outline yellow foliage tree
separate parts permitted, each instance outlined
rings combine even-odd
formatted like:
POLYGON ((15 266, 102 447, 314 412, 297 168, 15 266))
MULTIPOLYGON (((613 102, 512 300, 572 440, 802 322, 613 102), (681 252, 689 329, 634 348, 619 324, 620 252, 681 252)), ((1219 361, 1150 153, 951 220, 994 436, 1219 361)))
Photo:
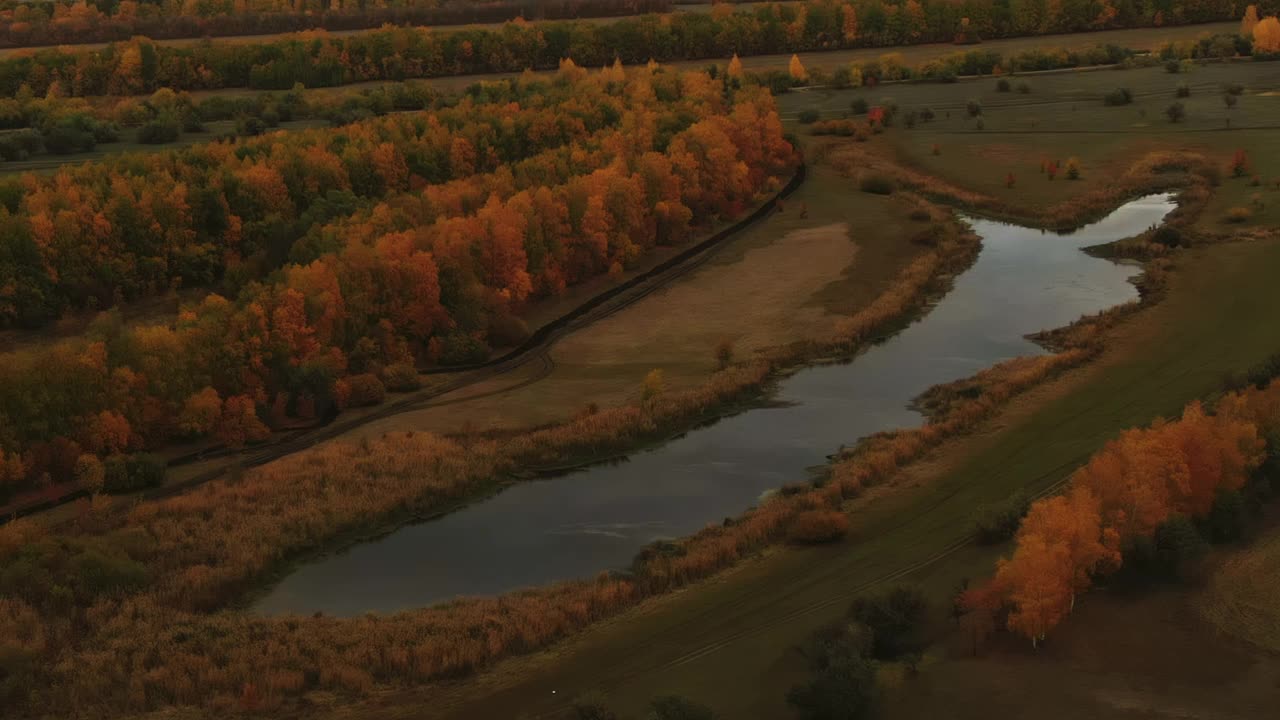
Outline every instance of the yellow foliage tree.
POLYGON ((742 64, 737 54, 735 52, 729 63, 726 71, 728 76, 732 78, 741 78, 744 72, 742 64))
POLYGON ((1280 21, 1275 17, 1268 17, 1259 21, 1253 29, 1254 47, 1255 52, 1274 53, 1280 53, 1280 21))
POLYGON ((1258 23, 1259 19, 1256 5, 1251 4, 1247 8, 1241 22, 1240 35, 1244 37, 1252 37, 1254 29, 1258 23))
POLYGON ((807 81, 808 77, 807 71, 804 67, 797 55, 793 54, 789 64, 789 73, 791 78, 798 82, 803 82, 807 81))

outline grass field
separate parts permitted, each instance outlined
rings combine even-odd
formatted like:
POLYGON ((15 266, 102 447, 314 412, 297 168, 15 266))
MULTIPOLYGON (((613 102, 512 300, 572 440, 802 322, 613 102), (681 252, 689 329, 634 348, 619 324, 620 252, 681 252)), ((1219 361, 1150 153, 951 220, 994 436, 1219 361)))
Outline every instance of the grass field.
MULTIPOLYGON (((996 551, 967 546, 951 549, 966 537, 974 507, 1005 498, 1021 487, 1036 490, 1057 482, 1116 432, 1177 411, 1186 401, 1217 389, 1225 374, 1252 366, 1280 347, 1280 325, 1271 322, 1275 272, 1280 269, 1280 241, 1207 247, 1185 255, 1165 301, 1117 326, 1104 359, 1049 384, 995 419, 985 432, 938 451, 933 473, 916 473, 894 491, 872 499, 855 514, 852 536, 836 546, 801 550, 779 550, 704 585, 652 602, 545 654, 510 660, 494 672, 444 691, 433 689, 433 717, 515 717, 522 711, 534 716, 558 706, 562 697, 593 689, 605 689, 622 710, 635 711, 656 694, 680 693, 711 705, 726 718, 789 717, 782 696, 803 673, 793 645, 816 627, 840 615, 854 593, 916 566, 919 570, 901 576, 920 583, 942 603, 960 579, 988 573, 996 551)), ((397 695, 384 699, 385 713, 377 706, 334 712, 334 717, 395 717, 415 699, 397 695)))
POLYGON ((1249 206, 1255 192, 1263 203, 1246 225, 1274 225, 1280 222, 1280 94, 1280 63, 1243 62, 1200 66, 1186 74, 1170 74, 1159 68, 1062 73, 1009 78, 1015 84, 1026 81, 1032 88, 1032 94, 998 93, 995 79, 968 80, 952 84, 917 84, 853 90, 792 93, 779 98, 780 113, 792 119, 803 109, 817 109, 825 119, 845 116, 856 97, 873 105, 896 102, 903 113, 930 107, 938 116, 931 122, 919 122, 913 130, 899 127, 886 134, 899 161, 956 184, 1029 206, 1055 203, 1105 185, 1143 155, 1156 150, 1175 148, 1200 152, 1221 162, 1224 178, 1200 224, 1207 229, 1221 230, 1228 207, 1249 206), (1039 172, 1042 158, 1064 163, 1071 156, 1080 159, 1081 180, 1071 182, 1061 173, 1052 181, 1039 172), (1262 185, 1253 187, 1249 178, 1230 179, 1227 168, 1236 149, 1245 149, 1262 185), (1117 88, 1128 88, 1136 95, 1133 105, 1106 107, 1101 96, 1117 88), (1231 82, 1246 87, 1234 110, 1225 107, 1222 89, 1231 82), (1187 119, 1177 124, 1168 121, 1164 110, 1176 100, 1185 104, 1187 119), (972 98, 983 106, 982 123, 968 116, 965 105, 972 98), (1193 89, 1190 98, 1175 99, 1175 88, 1184 82, 1193 89), (1009 172, 1015 176, 1014 188, 1005 187, 1009 172))
POLYGON ((1280 529, 1273 528, 1247 546, 1231 554, 1210 579, 1205 590, 1198 599, 1197 607, 1206 619, 1222 632, 1248 641, 1273 652, 1280 653, 1280 550, 1280 529))
POLYGON ((1280 674, 1280 659, 1234 641, 1198 617, 1187 593, 1168 589, 1133 595, 1095 592, 1037 653, 1024 642, 999 644, 976 658, 957 646, 941 662, 927 662, 918 677, 908 678, 887 695, 881 717, 887 720, 945 717, 960 720, 1032 716, 1046 720, 1169 718, 1273 718, 1277 678, 1280 674))

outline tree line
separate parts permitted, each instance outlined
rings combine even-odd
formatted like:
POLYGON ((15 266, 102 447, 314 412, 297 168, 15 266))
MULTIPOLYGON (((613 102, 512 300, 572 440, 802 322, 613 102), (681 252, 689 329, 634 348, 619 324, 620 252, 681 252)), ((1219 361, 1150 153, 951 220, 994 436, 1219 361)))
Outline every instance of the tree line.
POLYGON ((487 356, 490 346, 514 344, 527 333, 517 314, 527 303, 603 273, 619 274, 659 245, 679 244, 705 223, 738 215, 791 169, 794 159, 767 92, 714 82, 702 72, 679 75, 657 69, 628 77, 620 67, 591 75, 569 64, 554 81, 504 82, 490 88, 494 102, 469 99, 437 114, 404 114, 330 130, 275 136, 256 142, 87 165, 44 179, 27 176, 19 212, 3 215, 11 240, 31 249, 30 270, 60 269, 40 276, 49 288, 77 287, 76 278, 99 281, 101 268, 147 287, 178 277, 170 269, 208 268, 204 281, 223 262, 242 277, 235 295, 212 294, 183 308, 174 324, 125 326, 114 313, 104 314, 81 339, 0 358, 0 444, 8 460, 0 485, 10 492, 47 483, 100 478, 92 459, 149 449, 177 439, 213 437, 232 446, 264 438, 269 425, 381 400, 384 390, 413 388, 418 364, 474 361, 487 356))
POLYGON ((451 29, 391 28, 338 37, 316 32, 252 44, 210 43, 163 47, 141 37, 100 49, 49 49, 0 60, 0 91, 13 96, 25 85, 34 94, 121 95, 150 93, 161 87, 182 90, 228 88, 287 89, 298 81, 311 88, 358 82, 555 68, 564 57, 596 68, 619 59, 626 64, 802 51, 940 42, 1235 19, 1239 10, 1224 0, 1121 2, 1098 0, 1066 4, 1024 0, 1007 3, 990 0, 816 0, 805 3, 768 5, 734 10, 728 5, 711 13, 654 14, 605 23, 578 22, 508 23, 499 29, 451 29))
POLYGON ((139 2, 115 0, 32 2, 13 0, 0 4, 0 46, 16 47, 118 41, 140 35, 157 39, 200 38, 279 33, 309 30, 350 31, 392 25, 446 26, 473 23, 498 23, 516 19, 533 20, 615 16, 670 11, 671 0, 488 0, 480 3, 461 0, 393 0, 375 3, 365 0, 221 0, 213 3, 139 2))

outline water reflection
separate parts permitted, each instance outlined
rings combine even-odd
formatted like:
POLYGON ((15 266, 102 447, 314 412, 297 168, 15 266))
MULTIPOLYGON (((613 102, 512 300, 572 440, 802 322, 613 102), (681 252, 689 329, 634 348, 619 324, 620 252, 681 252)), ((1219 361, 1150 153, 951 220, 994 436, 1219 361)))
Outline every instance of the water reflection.
POLYGON ((966 377, 1007 358, 1044 353, 1024 336, 1133 299, 1138 294, 1130 281, 1138 269, 1089 256, 1079 249, 1134 235, 1160 222, 1174 206, 1168 194, 1132 201, 1101 221, 1064 236, 985 220, 971 220, 984 248, 972 268, 956 278, 953 290, 922 318, 849 363, 804 369, 780 383, 776 404, 735 415, 617 464, 599 466, 548 480, 516 485, 493 497, 435 521, 414 525, 300 567, 255 604, 263 613, 314 612, 343 615, 417 607, 461 595, 492 594, 627 566, 640 547, 657 539, 679 537, 747 509, 772 488, 805 477, 805 469, 823 463, 830 452, 877 431, 918 425, 921 418, 908 404, 932 385, 966 377))

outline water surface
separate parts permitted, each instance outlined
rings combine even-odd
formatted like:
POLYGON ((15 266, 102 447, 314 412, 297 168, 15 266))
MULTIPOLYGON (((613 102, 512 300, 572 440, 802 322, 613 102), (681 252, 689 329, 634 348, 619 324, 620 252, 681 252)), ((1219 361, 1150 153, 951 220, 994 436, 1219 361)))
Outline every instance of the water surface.
POLYGON ((1057 327, 1137 297, 1131 280, 1139 269, 1089 256, 1079 249, 1131 236, 1159 223, 1174 206, 1169 195, 1155 195, 1128 203, 1102 221, 1065 235, 983 220, 970 220, 984 247, 974 265, 956 278, 953 289, 919 320, 845 364, 807 368, 781 381, 775 396, 781 403, 740 413, 614 465, 602 465, 547 480, 517 484, 488 499, 436 520, 414 525, 299 567, 253 606, 257 611, 271 614, 323 612, 336 615, 397 611, 464 595, 488 595, 558 580, 589 577, 603 570, 625 568, 643 546, 657 539, 680 537, 745 510, 771 489, 806 477, 806 471, 841 446, 878 431, 920 425, 922 418, 909 403, 930 386, 967 377, 1002 360, 1046 352, 1024 336, 1057 327))

